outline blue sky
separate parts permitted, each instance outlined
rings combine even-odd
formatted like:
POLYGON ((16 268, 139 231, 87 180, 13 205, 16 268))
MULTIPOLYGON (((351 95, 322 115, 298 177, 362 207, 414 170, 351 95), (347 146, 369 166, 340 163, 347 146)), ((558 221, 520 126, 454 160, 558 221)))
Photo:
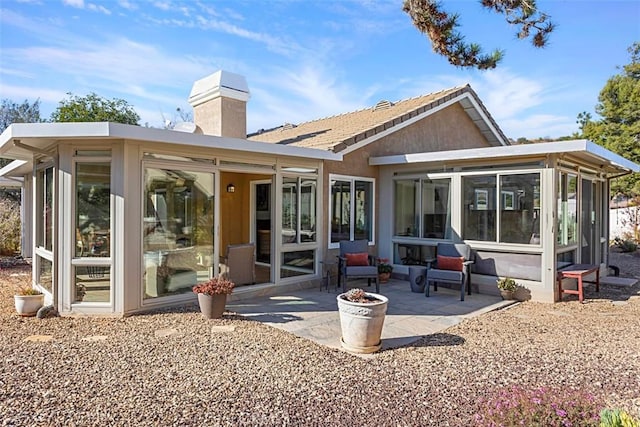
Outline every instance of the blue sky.
POLYGON ((160 128, 165 119, 176 119, 175 108, 191 111, 187 99, 193 82, 222 68, 246 76, 251 93, 248 109, 248 131, 277 126, 286 122, 297 123, 375 105, 380 99, 397 100, 470 83, 509 138, 559 137, 577 132, 576 116, 583 111, 593 112, 598 95, 608 78, 619 72, 618 67, 631 62, 627 48, 640 39, 640 0, 538 0, 538 6, 558 24, 547 48, 541 50, 515 38, 515 30, 500 16, 485 10, 474 0, 443 0, 447 10, 459 13, 466 40, 480 43, 487 52, 496 48, 505 49, 505 58, 495 71, 458 70, 432 52, 429 40, 412 27, 409 17, 401 10, 402 0, 281 1, 135 0, 0 0, 0 98, 17 101, 41 99, 41 115, 47 118, 68 92, 81 96, 94 92, 103 97, 126 99, 142 117, 141 123, 160 128))

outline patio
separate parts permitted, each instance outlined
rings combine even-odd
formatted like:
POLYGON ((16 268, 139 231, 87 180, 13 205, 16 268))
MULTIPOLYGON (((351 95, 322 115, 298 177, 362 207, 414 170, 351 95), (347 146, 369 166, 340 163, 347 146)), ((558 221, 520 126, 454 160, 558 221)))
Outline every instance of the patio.
MULTIPOLYGON (((437 292, 431 292, 428 298, 423 294, 411 292, 409 282, 404 280, 391 279, 388 284, 381 284, 381 293, 389 298, 388 309, 382 333, 382 351, 408 345, 427 335, 434 334, 459 323, 466 319, 513 304, 516 301, 504 301, 498 296, 474 293, 465 297, 465 301, 459 301, 459 291, 440 287, 437 292)), ((328 290, 316 288, 286 292, 273 296, 265 296, 227 302, 227 310, 264 323, 331 348, 340 349, 340 325, 336 299, 340 292, 332 286, 328 290)), ((373 290, 373 286, 369 289, 364 281, 351 280, 348 288, 359 286, 368 291, 373 290)))

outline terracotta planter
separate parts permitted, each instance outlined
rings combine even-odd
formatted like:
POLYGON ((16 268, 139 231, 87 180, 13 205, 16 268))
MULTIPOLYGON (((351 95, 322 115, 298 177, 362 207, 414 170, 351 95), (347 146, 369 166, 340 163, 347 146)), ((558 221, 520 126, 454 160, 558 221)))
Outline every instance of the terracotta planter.
POLYGON ((44 294, 38 295, 15 295, 14 297, 15 307, 18 314, 25 317, 35 316, 37 312, 44 304, 44 294))
POLYGON ((379 301, 368 304, 352 302, 341 298, 345 294, 338 295, 337 299, 342 333, 341 344, 344 349, 350 352, 357 353, 372 353, 380 349, 381 345, 381 335, 388 304, 388 298, 382 295, 373 293, 366 293, 366 295, 377 299, 379 301))
POLYGON ((379 283, 387 283, 390 278, 391 274, 392 273, 379 273, 378 275, 378 279, 379 283))
POLYGON ((227 295, 223 294, 209 295, 201 293, 198 293, 198 300, 201 312, 208 319, 216 319, 221 318, 224 312, 226 303, 227 295))

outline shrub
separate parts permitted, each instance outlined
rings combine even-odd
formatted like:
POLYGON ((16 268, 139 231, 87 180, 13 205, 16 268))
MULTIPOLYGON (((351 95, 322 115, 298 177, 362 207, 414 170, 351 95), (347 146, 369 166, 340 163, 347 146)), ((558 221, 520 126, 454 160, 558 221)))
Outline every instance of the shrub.
POLYGON ((497 286, 500 290, 509 291, 515 291, 517 287, 515 280, 511 278, 507 277, 505 277, 505 278, 497 280, 497 286))
POLYGON ((630 252, 634 252, 637 250, 638 246, 633 240, 625 239, 624 240, 620 238, 616 237, 614 240, 614 245, 618 248, 623 252, 627 253, 630 252))
POLYGON ((12 255, 20 251, 21 224, 20 223, 20 204, 7 198, 0 198, 0 254, 8 254, 12 255))
POLYGON ((603 405, 592 395, 583 391, 560 388, 545 388, 529 389, 516 386, 501 390, 480 401, 480 409, 474 418, 477 426, 570 426, 575 427, 582 426, 598 426, 599 417, 599 409, 603 405))
POLYGON ((635 419, 630 416, 627 412, 616 409, 603 409, 600 414, 600 427, 640 427, 640 420, 635 419))
POLYGON ((34 288, 25 286, 24 287, 20 287, 17 292, 17 295, 25 296, 40 295, 43 293, 34 288))

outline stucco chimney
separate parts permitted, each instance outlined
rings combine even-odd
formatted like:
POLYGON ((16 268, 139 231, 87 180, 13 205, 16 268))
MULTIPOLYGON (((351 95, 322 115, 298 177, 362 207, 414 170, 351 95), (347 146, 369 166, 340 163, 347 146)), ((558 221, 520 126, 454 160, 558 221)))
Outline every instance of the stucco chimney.
POLYGON ((246 138, 246 104, 250 97, 249 89, 244 76, 220 70, 194 83, 189 98, 189 102, 194 111, 194 122, 204 134, 238 138, 246 138))

